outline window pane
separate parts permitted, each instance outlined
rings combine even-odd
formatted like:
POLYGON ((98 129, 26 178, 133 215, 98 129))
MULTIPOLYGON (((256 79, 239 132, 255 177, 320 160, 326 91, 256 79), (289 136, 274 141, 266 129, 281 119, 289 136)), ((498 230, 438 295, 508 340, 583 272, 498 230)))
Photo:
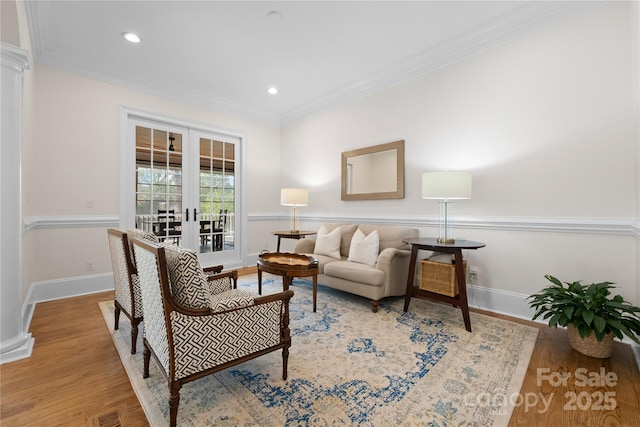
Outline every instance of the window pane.
POLYGON ((201 225, 200 233, 201 241, 201 252, 219 251, 233 249, 235 245, 234 240, 233 227, 230 227, 229 206, 233 206, 235 194, 232 183, 233 179, 229 180, 228 174, 233 173, 233 161, 225 160, 234 158, 234 144, 213 139, 200 138, 200 158, 199 162, 200 168, 200 199, 201 225))
POLYGON ((155 233, 162 240, 168 240, 180 244, 181 234, 182 188, 182 150, 183 146, 182 135, 167 131, 140 126, 136 126, 136 227, 155 233))

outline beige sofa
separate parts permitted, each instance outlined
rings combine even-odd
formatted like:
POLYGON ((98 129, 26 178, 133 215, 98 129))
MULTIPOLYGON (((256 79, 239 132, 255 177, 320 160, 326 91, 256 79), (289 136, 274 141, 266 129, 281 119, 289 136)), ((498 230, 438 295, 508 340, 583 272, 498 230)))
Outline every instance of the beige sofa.
POLYGON ((319 263, 318 283, 322 285, 361 296, 371 299, 372 311, 377 312, 379 299, 390 296, 399 296, 405 294, 410 256, 410 246, 402 242, 404 239, 418 237, 418 229, 393 226, 383 226, 368 224, 325 224, 321 226, 328 232, 335 232, 336 227, 340 227, 339 258, 321 253, 317 253, 316 242, 324 237, 318 235, 317 239, 302 239, 297 242, 293 252, 311 255, 317 259, 319 263), (378 250, 371 264, 349 260, 352 239, 358 228, 364 235, 369 236, 375 229, 379 238, 378 250))

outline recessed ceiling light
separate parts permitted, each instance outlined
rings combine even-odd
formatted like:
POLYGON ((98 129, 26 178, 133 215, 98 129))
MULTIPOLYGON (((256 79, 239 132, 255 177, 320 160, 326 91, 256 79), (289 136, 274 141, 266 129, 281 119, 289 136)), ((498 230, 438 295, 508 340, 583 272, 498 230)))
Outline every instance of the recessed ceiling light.
POLYGON ((278 89, 275 87, 271 87, 268 89, 268 93, 272 95, 274 95, 278 93, 278 89))
POLYGON ((283 17, 282 13, 276 10, 272 10, 267 13, 267 18, 273 21, 277 21, 282 19, 283 17))
POLYGON ((141 40, 139 36, 134 33, 126 32, 121 34, 127 40, 130 42, 135 43, 139 43, 141 40))

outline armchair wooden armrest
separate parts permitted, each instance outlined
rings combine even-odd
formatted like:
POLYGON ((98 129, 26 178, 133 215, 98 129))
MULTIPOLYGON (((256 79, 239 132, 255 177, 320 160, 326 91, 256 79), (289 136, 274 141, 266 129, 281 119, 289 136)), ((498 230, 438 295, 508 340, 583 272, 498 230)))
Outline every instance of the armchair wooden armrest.
POLYGON ((218 265, 214 266, 206 267, 203 268, 203 272, 208 276, 212 274, 216 274, 221 273, 223 269, 223 265, 218 265))
POLYGON ((237 289, 238 274, 236 270, 230 270, 230 271, 214 274, 206 275, 207 280, 210 284, 210 290, 213 295, 219 292, 224 290, 224 285, 223 287, 215 286, 212 282, 223 284, 226 281, 223 279, 227 278, 231 281, 232 285, 229 289, 237 289))

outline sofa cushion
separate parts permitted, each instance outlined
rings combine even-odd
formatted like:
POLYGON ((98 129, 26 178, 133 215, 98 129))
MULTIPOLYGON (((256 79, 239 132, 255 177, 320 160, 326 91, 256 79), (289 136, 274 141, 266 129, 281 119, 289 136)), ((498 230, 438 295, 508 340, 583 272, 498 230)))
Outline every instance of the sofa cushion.
POLYGON ((366 235, 359 229, 357 229, 352 239, 349 252, 348 261, 352 261, 369 265, 375 265, 377 261, 379 246, 379 239, 377 229, 367 235, 366 235))
POLYGON ((330 257, 340 259, 340 254, 341 232, 341 227, 337 227, 329 232, 323 225, 319 230, 318 233, 314 250, 314 254, 321 255, 325 255, 330 257))
POLYGON ((411 246, 403 242, 404 239, 418 237, 416 229, 394 226, 383 226, 368 224, 360 224, 358 227, 367 235, 374 230, 377 230, 379 237, 379 251, 381 252, 387 248, 405 249, 410 250, 411 246))
POLYGON ((324 274, 324 266, 334 262, 339 261, 338 259, 330 257, 324 255, 320 255, 312 253, 303 253, 303 255, 311 256, 315 258, 318 262, 318 274, 324 274))
MULTIPOLYGON (((341 229, 340 256, 339 258, 343 257, 348 258, 350 246, 353 235, 358 227, 356 224, 327 224, 329 223, 321 225, 329 232, 333 230, 338 227, 342 228, 341 229)), ((370 231, 365 231, 365 234, 369 234, 370 231)))
POLYGON ((210 305, 211 311, 215 313, 238 308, 253 306, 255 295, 247 291, 236 289, 231 289, 211 296, 210 305))
POLYGON ((347 261, 337 261, 326 264, 324 267, 324 274, 338 278, 367 284, 375 286, 380 286, 384 284, 385 278, 385 272, 374 267, 359 263, 347 261))

